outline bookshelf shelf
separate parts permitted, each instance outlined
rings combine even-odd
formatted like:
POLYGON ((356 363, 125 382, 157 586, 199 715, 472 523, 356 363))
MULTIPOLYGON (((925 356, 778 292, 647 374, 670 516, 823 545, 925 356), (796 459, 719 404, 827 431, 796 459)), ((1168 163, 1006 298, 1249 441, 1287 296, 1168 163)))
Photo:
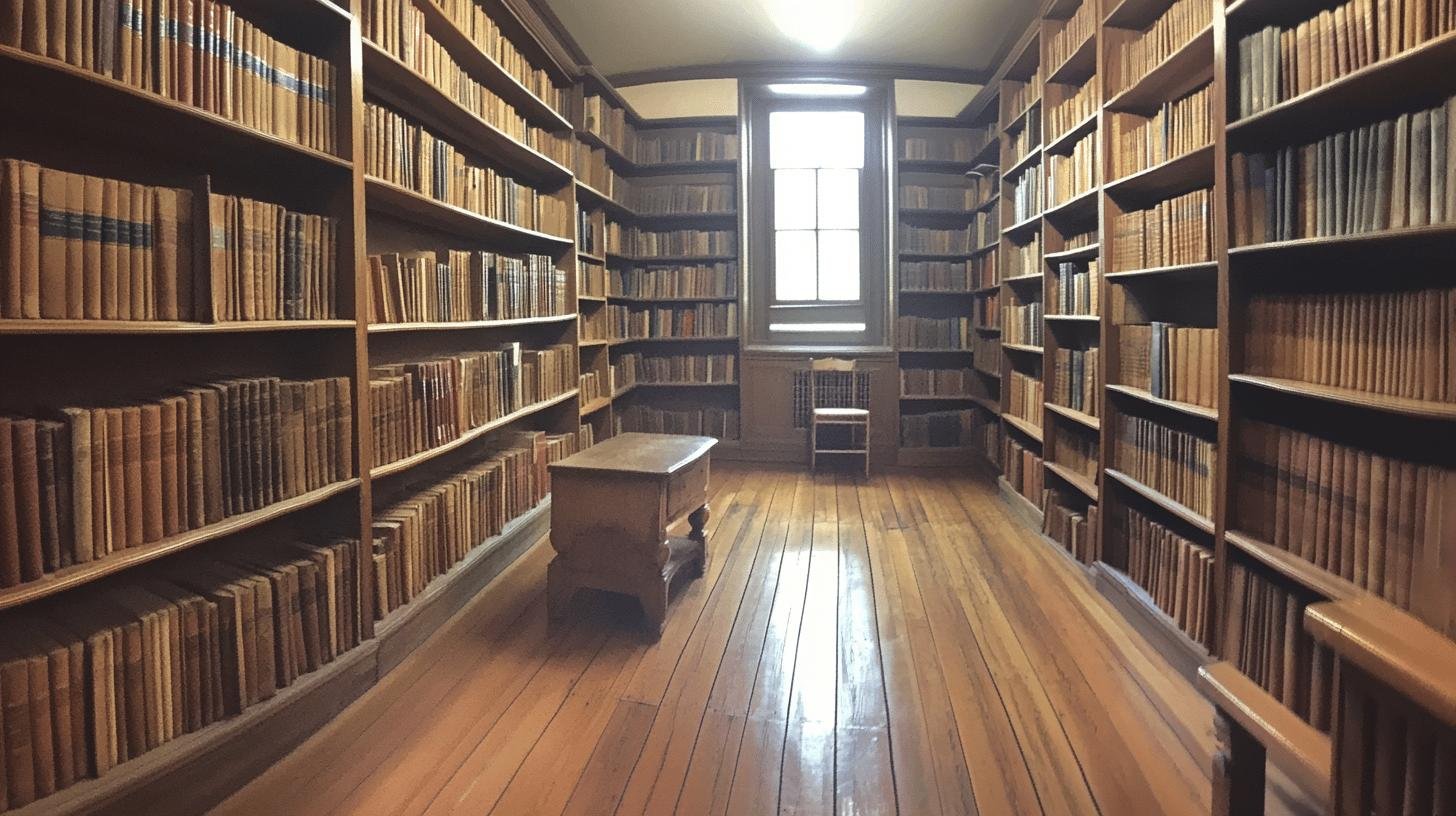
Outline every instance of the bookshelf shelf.
POLYGON ((1096 70, 1096 49, 1097 37, 1090 33, 1067 59, 1047 74, 1045 81, 1050 84, 1063 84, 1078 85, 1093 75, 1096 70))
POLYGON ((923 208, 915 207, 900 207, 900 214, 904 217, 915 217, 964 220, 973 217, 976 212, 987 205, 983 204, 971 209, 923 208))
POLYGON ((977 296, 983 296, 999 292, 1001 286, 1000 282, 987 286, 978 288, 971 291, 971 294, 977 296))
POLYGON ((1094 243, 1088 246, 1045 254, 1044 259, 1049 265, 1069 261, 1096 259, 1100 253, 1101 243, 1094 243))
POLYGON ((345 159, 274 136, 211 113, 50 58, 32 54, 10 46, 0 45, 0 73, 5 76, 7 86, 44 97, 47 107, 64 98, 68 107, 86 111, 90 121, 132 122, 134 131, 147 133, 147 141, 159 141, 185 154, 204 144, 210 154, 243 154, 258 164, 274 165, 280 173, 299 173, 315 177, 326 173, 330 179, 346 179, 352 163, 345 159))
POLYGON ((1148 391, 1135 387, 1117 384, 1108 384, 1104 387, 1110 392, 1118 394, 1164 409, 1178 412, 1188 416, 1216 423, 1219 417, 1217 409, 1155 397, 1148 391))
POLYGON ((1198 263, 1150 268, 1118 272, 1108 272, 1103 275, 1105 279, 1118 282, 1129 282, 1211 274, 1218 271, 1218 262, 1202 262, 1198 263))
POLYGON ((470 444, 498 429, 531 415, 576 398, 579 393, 578 389, 572 389, 558 396, 529 405, 464 433, 456 439, 444 444, 397 461, 372 468, 369 475, 372 480, 379 480, 408 470, 470 444))
POLYGON ((1433 99, 1433 93, 1440 90, 1430 79, 1448 71, 1456 57, 1456 30, 1398 54, 1347 74, 1310 91, 1274 105, 1258 113, 1229 123, 1227 133, 1231 148, 1267 143, 1298 144, 1305 140, 1378 119, 1399 111, 1408 103, 1429 101, 1433 104, 1444 100, 1450 91, 1439 93, 1439 99, 1433 99))
POLYGON ((455 60, 477 80, 499 95, 530 121, 540 127, 555 132, 569 131, 572 125, 559 113, 542 100, 483 51, 435 3, 418 0, 413 5, 423 14, 427 32, 439 41, 455 60))
POLYGON ((362 41, 365 78, 372 94, 381 98, 388 106, 422 122, 427 128, 438 131, 458 144, 467 145, 504 169, 528 177, 536 182, 563 185, 572 180, 571 170, 515 139, 484 119, 469 111, 393 55, 366 39, 362 41))
POLYGON ((991 138, 974 153, 971 171, 983 164, 991 164, 999 154, 1000 142, 998 138, 991 138))
POLYGON ((1223 537, 1233 547, 1266 568, 1303 587, 1331 600, 1351 599, 1370 595, 1353 583, 1317 567, 1294 554, 1276 547, 1248 534, 1235 530, 1227 530, 1223 537))
POLYGON ((1008 350, 1028 354, 1043 355, 1045 350, 1044 347, 1024 344, 1002 343, 1002 348, 1008 350))
POLYGON ((1213 520, 1172 499, 1155 489, 1114 468, 1105 468, 1106 475, 1133 492, 1141 496, 1156 506, 1203 532, 1212 535, 1215 529, 1213 520))
POLYGON ((621 338, 611 340, 609 346, 618 346, 639 343, 669 343, 673 342, 700 343, 712 343, 735 342, 739 339, 737 335, 720 336, 670 337, 655 337, 621 338))
POLYGON ((611 341, 604 339, 579 339, 578 344, 581 348, 604 347, 609 345, 611 341))
POLYGON ((973 329, 980 333, 990 335, 998 335, 1001 333, 1001 329, 996 326, 982 325, 974 325, 973 329))
POLYGON ((1016 223, 1002 230, 1002 235, 1011 238, 1015 238, 1031 234, 1037 231, 1041 228, 1041 220, 1042 216, 1038 214, 1022 221, 1016 223))
POLYGON ((605 396, 584 405, 580 408, 580 417, 586 417, 612 405, 612 400, 610 396, 605 396))
POLYGON ((900 258, 910 260, 966 260, 976 256, 978 251, 941 253, 902 250, 899 254, 900 258))
POLYGON ((143 545, 119 550, 93 561, 62 568, 39 579, 0 590, 0 609, 12 608, 55 595, 118 573, 264 524, 317 505, 358 487, 361 480, 352 478, 249 512, 228 517, 216 523, 143 545))
POLYGON ((1408 247, 1420 249, 1438 245, 1445 247, 1456 245, 1456 224, 1440 224, 1426 226, 1384 230, 1341 236, 1318 238, 1304 238, 1233 247, 1229 249, 1230 259, 1260 258, 1278 256, 1287 261, 1332 260, 1355 257, 1354 253, 1360 253, 1359 261, 1369 260, 1369 254, 1408 247))
POLYGON ((898 294, 909 296, 939 296, 962 297, 971 296, 979 293, 974 290, 959 290, 949 289, 945 290, 925 289, 901 289, 898 294))
POLYGON ((1018 159, 1009 167, 1003 172, 1002 177, 1007 178, 1013 177, 1037 163, 1040 159, 1043 152, 1043 146, 1037 145, 1028 150, 1026 155, 1018 159))
POLYGON ((1043 442, 1043 432, 1041 428, 1025 420, 1008 413, 1003 412, 1001 415, 1007 424, 1038 443, 1043 442))
POLYGON ((1136 112, 1149 111, 1164 102, 1172 101, 1184 92, 1204 83, 1213 76, 1213 26, 1209 25, 1138 80, 1108 100, 1105 106, 1106 110, 1136 112))
POLYGON ((738 165, 738 159, 721 159, 677 162, 637 163, 632 166, 638 175, 650 175, 703 174, 735 172, 738 165))
POLYGON ((1082 315, 1046 314, 1043 318, 1048 321, 1070 323, 1084 323, 1091 324, 1100 323, 1101 317, 1097 315, 1082 315))
POLYGON ((688 303, 711 302, 737 302, 738 295, 689 297, 643 297, 609 294, 607 299, 612 302, 637 303, 688 303))
POLYGON ((1068 201, 1053 206, 1046 210, 1043 215, 1048 220, 1066 224, 1079 224, 1097 220, 1100 188, 1095 187, 1078 194, 1068 201))
POLYGON ((921 172, 928 173, 961 174, 974 169, 976 165, 976 161, 967 161, 900 158, 899 162, 900 170, 904 172, 921 172))
POLYGON ((1026 125, 1029 114, 1040 106, 1042 100, 1039 95, 1037 98, 1030 102, 1009 121, 1002 130, 1008 133, 1018 131, 1026 125))
POLYGON ((1047 153, 1058 154, 1063 154, 1070 150, 1075 143, 1083 137, 1097 129, 1099 114, 1094 112, 1049 142, 1045 149, 1047 153))
POLYGON ((899 398, 902 402, 972 402, 975 398, 970 395, 921 395, 901 394, 899 398))
POLYGON ((663 213, 635 212, 635 217, 638 221, 659 222, 669 221, 673 222, 682 221, 735 221, 739 218, 737 211, 720 211, 718 212, 686 213, 663 213))
POLYGON ((1064 482, 1076 489, 1083 494, 1091 501, 1095 503, 1099 501, 1099 492, 1095 482, 1070 469, 1047 460, 1044 464, 1047 471, 1055 475, 1064 482))
POLYGON ((608 298, 606 296, 584 295, 578 295, 578 301, 584 303, 595 304, 604 304, 608 302, 608 298))
POLYGON ((449 322, 393 323, 370 324, 367 329, 369 334, 386 334, 406 332, 420 332, 478 330, 570 322, 578 318, 577 312, 563 315, 496 320, 449 322))
POLYGON ((999 248, 999 242, 994 242, 989 245, 977 248, 970 253, 968 257, 972 259, 981 257, 999 248))
POLYGON ((736 261, 738 257, 736 254, 698 255, 667 256, 634 256, 608 251, 605 256, 609 262, 614 260, 632 264, 647 265, 661 265, 676 264, 711 263, 723 261, 736 261))
POLYGON ((577 259, 601 265, 605 265, 606 261, 606 257, 577 249, 577 259))
POLYGON ((1048 401, 1044 403, 1046 409, 1066 419, 1079 424, 1086 428, 1096 431, 1101 429, 1101 423, 1098 417, 1048 401))
POLYGON ((574 134, 582 141, 596 148, 603 150, 609 162, 621 169, 630 170, 635 169, 634 162, 616 146, 610 143, 594 132, 584 129, 577 129, 574 134))
POLYGON ((0 335, 111 335, 228 334, 332 331, 352 330, 356 325, 354 320, 234 321, 210 323, 156 321, 0 319, 0 335))
POLYGON ((1104 18, 1103 26, 1107 28, 1142 29, 1155 20, 1170 4, 1170 0, 1117 0, 1104 18))
POLYGON ((468 239, 497 242, 514 248, 527 249, 547 249, 560 252, 570 248, 573 243, 573 239, 528 229, 474 213, 466 209, 442 202, 377 177, 365 176, 366 204, 370 209, 404 220, 453 233, 468 239))
POLYGON ((1116 180, 1107 185, 1107 192, 1113 197, 1123 201, 1146 203, 1167 198, 1202 187, 1211 186, 1214 180, 1215 145, 1209 144, 1116 180))
POLYGON ((976 405, 987 411, 999 416, 1000 410, 999 403, 989 397, 973 396, 969 399, 976 405))
POLYGON ((1357 390, 1321 385, 1295 380, 1240 374, 1230 374, 1230 382, 1299 398, 1316 400, 1367 409, 1397 416, 1431 420, 1456 421, 1456 403, 1411 399, 1379 395, 1357 390))

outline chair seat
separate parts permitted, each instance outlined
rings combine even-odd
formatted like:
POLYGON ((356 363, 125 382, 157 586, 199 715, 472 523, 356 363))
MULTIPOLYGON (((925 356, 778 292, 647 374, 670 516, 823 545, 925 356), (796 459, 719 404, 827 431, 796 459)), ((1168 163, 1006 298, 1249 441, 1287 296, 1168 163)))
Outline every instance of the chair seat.
POLYGON ((868 419, 869 415, 869 411, 865 409, 851 408, 815 408, 812 413, 816 418, 821 417, 827 418, 848 419, 868 419))

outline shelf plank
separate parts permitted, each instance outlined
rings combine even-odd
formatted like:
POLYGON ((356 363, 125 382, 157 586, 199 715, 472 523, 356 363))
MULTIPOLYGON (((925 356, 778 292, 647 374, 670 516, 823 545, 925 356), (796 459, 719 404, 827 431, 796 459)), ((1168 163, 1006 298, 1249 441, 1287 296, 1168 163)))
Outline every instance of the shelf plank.
POLYGON ((1155 397, 1149 391, 1135 387, 1118 384, 1108 384, 1104 387, 1109 391, 1129 397, 1154 406, 1177 412, 1200 419, 1215 422, 1219 419, 1217 409, 1155 397))
POLYGON ((1091 324, 1100 323, 1101 317, 1097 315, 1055 314, 1046 314, 1043 319, 1054 323, 1058 322, 1076 324, 1080 323, 1091 324))
POLYGON ((1082 493, 1094 503, 1099 502, 1099 493, 1096 483, 1066 467, 1050 461, 1043 461, 1046 469, 1068 484, 1082 493))
POLYGON ((1008 350, 1022 353, 1040 355, 1044 354, 1045 350, 1042 346, 1008 343, 1002 343, 1002 348, 1008 350))
POLYGON ((1331 600, 1341 600, 1361 597, 1367 593, 1352 582, 1318 567, 1293 553, 1278 548, 1242 531, 1226 529, 1224 537, 1229 544, 1257 562, 1288 580, 1314 593, 1331 600))
POLYGON ((581 406, 579 414, 582 418, 588 416, 612 405, 612 400, 610 396, 605 396, 581 406))
POLYGON ((1025 420, 1008 413, 1003 412, 1001 416, 1005 420, 1007 424, 1039 443, 1043 442, 1043 434, 1042 429, 1025 420))
POLYGON ((649 304, 654 303, 687 303, 710 302, 735 302, 739 299, 737 295, 690 297, 659 297, 655 298, 608 294, 607 299, 612 302, 639 303, 649 304))
POLYGON ((1276 258, 1282 261, 1366 261, 1372 256, 1395 249, 1410 247, 1429 249, 1436 245, 1444 248, 1456 245, 1456 224, 1433 225, 1392 229, 1348 235, 1297 239, 1231 247, 1229 251, 1230 260, 1276 258))
POLYGON ((703 343, 726 342, 735 342, 740 338, 736 335, 727 335, 723 336, 668 337, 617 338, 610 341, 610 346, 618 346, 639 343, 673 343, 694 342, 703 343))
POLYGON ((1069 57, 1047 74, 1045 83, 1080 85, 1096 72, 1096 37, 1095 32, 1088 35, 1069 57))
POLYGON ((1100 430, 1101 426, 1100 419, 1087 413, 1047 401, 1043 404, 1047 409, 1060 416, 1095 431, 1100 430))
POLYGON ((1108 111, 1147 112, 1165 102, 1169 102, 1212 79, 1214 57, 1213 28, 1210 24, 1151 70, 1128 87, 1112 97, 1104 106, 1108 111))
POLYGON ((1157 490, 1114 468, 1105 468, 1104 473, 1128 489, 1169 513, 1203 532, 1212 535, 1215 529, 1213 520, 1174 500, 1157 490))
POLYGON ((1444 402, 1385 396, 1358 390, 1321 385, 1297 380, 1241 374, 1231 374, 1228 379, 1232 382, 1291 396, 1363 408, 1399 416, 1447 421, 1456 421, 1456 404, 1444 402))
POLYGON ((354 320, 314 320, 234 321, 210 323, 155 321, 83 320, 46 320, 0 319, 0 335, 111 335, 230 334, 322 331, 327 330, 352 330, 356 325, 354 320))
POLYGON ((1027 154, 1014 162, 1013 164, 1002 172, 1003 179, 1012 177, 1029 168, 1039 160, 1043 152, 1043 148, 1040 144, 1028 150, 1027 154))
POLYGON ((370 473, 371 479, 380 479, 400 473, 437 458, 479 440, 493 431, 526 417, 578 397, 579 389, 573 389, 563 394, 525 407, 464 433, 458 438, 444 444, 394 462, 374 467, 370 473))
POLYGON ((1095 186, 1090 189, 1079 194, 1067 201, 1053 206, 1043 212, 1043 217, 1065 224, 1079 224, 1091 221, 1095 223, 1098 219, 1098 208, 1100 187, 1095 186))
POLYGON ((1201 262, 1197 263, 1141 269, 1117 272, 1107 272, 1102 276, 1106 279, 1115 281, 1134 282, 1164 278, 1169 279, 1188 276, 1211 274, 1217 272, 1218 266, 1217 262, 1201 262))
POLYGON ((1197 189, 1211 187, 1214 181, 1214 144, 1209 144, 1108 183, 1106 188, 1109 195, 1124 202, 1147 203, 1168 198, 1197 189))
POLYGON ((518 248, 548 249, 559 252, 570 248, 574 242, 571 238, 553 235, 521 227, 475 213, 466 209, 442 202, 380 178, 365 176, 365 203, 368 208, 401 219, 453 233, 468 239, 499 242, 518 248))
POLYGON ((216 523, 150 543, 117 551, 94 561, 73 565, 45 575, 39 579, 0 590, 0 610, 26 604, 73 589, 100 579, 261 525, 324 502, 359 486, 360 480, 354 477, 251 512, 228 517, 216 523))
POLYGON ((1086 135, 1096 130, 1099 114, 1095 112, 1077 123, 1048 143, 1045 149, 1047 153, 1058 154, 1066 154, 1076 142, 1086 135))
POLYGON ((1069 261, 1096 259, 1100 252, 1100 242, 1083 247, 1052 253, 1046 253, 1044 257, 1045 261, 1052 264, 1069 261))
POLYGON ((1240 672, 1232 663, 1220 662, 1200 668, 1200 684, 1202 692, 1216 703, 1219 709, 1232 717, 1268 751, 1270 761, 1290 776, 1291 780, 1323 810, 1329 796, 1332 761, 1332 739, 1301 719, 1256 683, 1240 672))
POLYGON ((570 322, 578 318, 578 313, 571 313, 566 315, 494 320, 449 322, 387 323, 369 325, 367 331, 371 334, 385 334, 407 332, 474 330, 570 322))

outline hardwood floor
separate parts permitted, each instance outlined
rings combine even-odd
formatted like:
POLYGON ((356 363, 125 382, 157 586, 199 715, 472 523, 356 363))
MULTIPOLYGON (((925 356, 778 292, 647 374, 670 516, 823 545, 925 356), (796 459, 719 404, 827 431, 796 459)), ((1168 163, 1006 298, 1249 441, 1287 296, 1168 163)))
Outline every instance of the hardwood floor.
POLYGON ((1138 637, 1070 561, 1012 516, 989 477, 947 472, 898 472, 872 478, 721 465, 716 466, 708 573, 675 594, 661 642, 647 640, 634 602, 584 593, 567 623, 548 627, 543 593, 550 545, 542 540, 442 631, 322 732, 216 810, 217 814, 626 814, 678 812, 688 814, 1207 814, 1212 708, 1138 637))

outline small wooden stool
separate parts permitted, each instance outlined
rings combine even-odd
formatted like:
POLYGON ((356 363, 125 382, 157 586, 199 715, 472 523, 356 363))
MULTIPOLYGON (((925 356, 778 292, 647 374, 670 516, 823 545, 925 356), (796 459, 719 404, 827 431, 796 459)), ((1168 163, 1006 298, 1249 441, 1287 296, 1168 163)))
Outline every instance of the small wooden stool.
POLYGON ((562 617, 577 589, 590 588, 637 596, 655 637, 660 637, 665 624, 669 587, 676 574, 687 566, 695 578, 705 574, 707 563, 704 529, 709 519, 708 494, 711 449, 717 440, 707 437, 631 433, 622 434, 550 466, 552 485, 551 543, 557 554, 547 569, 548 613, 554 618, 562 617), (688 538, 668 538, 666 529, 686 518, 692 527, 688 538))

